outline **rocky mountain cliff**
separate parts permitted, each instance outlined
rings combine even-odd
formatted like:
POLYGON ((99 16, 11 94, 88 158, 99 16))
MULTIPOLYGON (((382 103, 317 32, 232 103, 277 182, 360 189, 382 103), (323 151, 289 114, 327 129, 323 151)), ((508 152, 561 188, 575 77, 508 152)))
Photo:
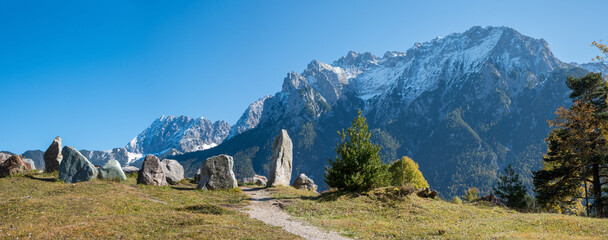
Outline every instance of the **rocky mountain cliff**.
POLYGON ((136 137, 125 147, 127 151, 134 153, 149 154, 161 154, 171 149, 175 149, 181 152, 189 152, 208 149, 215 146, 220 143, 228 136, 230 129, 230 125, 224 121, 218 121, 214 122, 202 117, 197 119, 186 116, 162 116, 154 121, 150 126, 136 137))
POLYGON ((281 129, 286 129, 294 142, 294 176, 305 172, 324 188, 323 175, 328 158, 335 157, 334 149, 338 138, 337 131, 349 126, 358 109, 363 109, 372 130, 373 140, 381 145, 383 162, 391 162, 406 154, 418 162, 423 173, 433 188, 437 189, 445 196, 461 195, 466 188, 477 187, 484 193, 489 192, 502 168, 511 162, 522 175, 526 183, 530 185, 530 171, 539 169, 542 153, 546 150, 543 141, 549 130, 546 120, 553 119, 553 113, 557 107, 569 104, 568 90, 564 82, 568 76, 581 76, 590 71, 605 69, 605 65, 594 63, 581 65, 562 62, 553 55, 546 41, 525 36, 508 27, 474 27, 463 33, 455 33, 423 43, 417 43, 405 52, 387 52, 381 57, 368 53, 352 52, 330 64, 313 60, 301 74, 293 72, 287 74, 281 91, 264 100, 258 125, 252 129, 231 137, 215 148, 176 156, 191 174, 209 156, 225 153, 234 155, 236 172, 239 178, 259 174, 267 174, 272 142, 281 129))

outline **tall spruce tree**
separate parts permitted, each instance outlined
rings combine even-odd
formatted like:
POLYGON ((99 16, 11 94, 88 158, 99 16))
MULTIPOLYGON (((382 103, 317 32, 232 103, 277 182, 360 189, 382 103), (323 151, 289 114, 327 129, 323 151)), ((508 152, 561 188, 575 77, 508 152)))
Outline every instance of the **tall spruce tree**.
POLYGON ((382 164, 380 157, 380 147, 376 144, 372 143, 370 139, 371 135, 365 117, 361 116, 363 111, 359 110, 358 115, 352 122, 352 126, 345 131, 338 132, 341 139, 336 148, 337 157, 333 160, 329 159, 330 167, 326 167, 325 181, 331 187, 349 191, 365 191, 374 188, 388 185, 389 177, 387 165, 382 164))
POLYGON ((527 201, 527 188, 520 179, 518 174, 515 171, 512 165, 509 164, 504 170, 505 171, 505 175, 500 174, 498 180, 497 185, 493 189, 495 195, 504 200, 506 205, 509 207, 518 209, 522 210, 526 209, 530 207, 531 202, 527 201))
POLYGON ((590 184, 597 217, 606 217, 606 210, 604 204, 606 198, 602 193, 602 186, 606 184, 605 180, 608 173, 608 144, 606 140, 608 108, 606 103, 608 90, 608 86, 599 73, 590 73, 580 78, 568 77, 567 86, 573 90, 570 96, 574 103, 569 109, 561 107, 556 113, 556 120, 550 121, 550 125, 557 128, 552 130, 547 139, 548 151, 543 160, 545 164, 544 168, 534 173, 534 183, 539 203, 544 206, 560 204, 580 197, 578 189, 582 187, 586 190, 590 184))

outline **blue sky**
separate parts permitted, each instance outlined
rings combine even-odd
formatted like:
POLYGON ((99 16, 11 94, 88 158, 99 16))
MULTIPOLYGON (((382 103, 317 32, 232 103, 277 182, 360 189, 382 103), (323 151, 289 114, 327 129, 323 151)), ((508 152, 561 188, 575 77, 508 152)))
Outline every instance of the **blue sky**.
POLYGON ((233 125, 247 106, 260 97, 280 91, 283 79, 289 71, 301 72, 312 59, 330 63, 351 50, 381 55, 388 50, 405 51, 417 42, 423 42, 455 32, 462 32, 473 26, 509 26, 526 35, 547 40, 556 56, 566 62, 587 62, 599 52, 589 45, 593 40, 608 39, 608 1, 212 1, 46 1, 4 0, 0 5, 0 149, 20 153, 29 149, 46 149, 56 135, 62 136, 64 143, 80 149, 103 150, 123 146, 160 115, 185 115, 226 121, 233 125))

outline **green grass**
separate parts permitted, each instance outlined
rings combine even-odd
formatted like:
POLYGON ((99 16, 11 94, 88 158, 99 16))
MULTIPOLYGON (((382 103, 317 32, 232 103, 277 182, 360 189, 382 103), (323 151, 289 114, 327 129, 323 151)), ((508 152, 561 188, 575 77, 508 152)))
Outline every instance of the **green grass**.
POLYGON ((124 182, 96 180, 73 184, 65 184, 56 179, 56 174, 35 174, 31 176, 0 178, 0 239, 22 239, 26 238, 39 239, 167 239, 297 239, 299 238, 279 228, 270 226, 251 218, 235 209, 247 204, 247 197, 237 189, 226 191, 206 191, 194 190, 195 185, 183 180, 179 185, 168 187, 161 187, 137 185, 135 177, 131 176, 124 182))
POLYGON ((286 211, 321 228, 338 232, 346 236, 359 239, 544 239, 608 239, 608 219, 597 219, 574 216, 542 213, 521 213, 501 207, 491 206, 483 204, 455 204, 441 200, 425 199, 412 195, 401 197, 400 192, 389 189, 376 190, 366 194, 349 194, 337 192, 326 193, 319 195, 310 192, 281 187, 272 189, 274 195, 287 203, 286 211))

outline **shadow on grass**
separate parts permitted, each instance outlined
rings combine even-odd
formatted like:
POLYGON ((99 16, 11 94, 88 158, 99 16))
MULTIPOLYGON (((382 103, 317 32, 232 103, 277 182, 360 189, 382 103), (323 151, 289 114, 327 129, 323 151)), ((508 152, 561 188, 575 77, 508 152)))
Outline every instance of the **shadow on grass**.
POLYGON ((176 208, 176 210, 181 211, 185 211, 195 213, 208 214, 217 215, 221 215, 229 213, 231 213, 231 211, 224 208, 223 207, 211 204, 203 204, 201 205, 193 205, 184 207, 176 208))
POLYGON ((303 196, 299 198, 307 200, 312 200, 322 202, 336 201, 342 197, 355 198, 361 196, 362 194, 356 192, 340 191, 334 191, 332 192, 326 192, 321 194, 317 196, 309 196, 311 197, 303 196))
POLYGON ((37 177, 33 175, 28 175, 27 177, 31 179, 43 181, 48 182, 57 182, 60 181, 56 178, 52 177, 37 177))
POLYGON ((172 186, 170 187, 176 190, 183 191, 192 191, 197 189, 194 187, 184 187, 172 186))

